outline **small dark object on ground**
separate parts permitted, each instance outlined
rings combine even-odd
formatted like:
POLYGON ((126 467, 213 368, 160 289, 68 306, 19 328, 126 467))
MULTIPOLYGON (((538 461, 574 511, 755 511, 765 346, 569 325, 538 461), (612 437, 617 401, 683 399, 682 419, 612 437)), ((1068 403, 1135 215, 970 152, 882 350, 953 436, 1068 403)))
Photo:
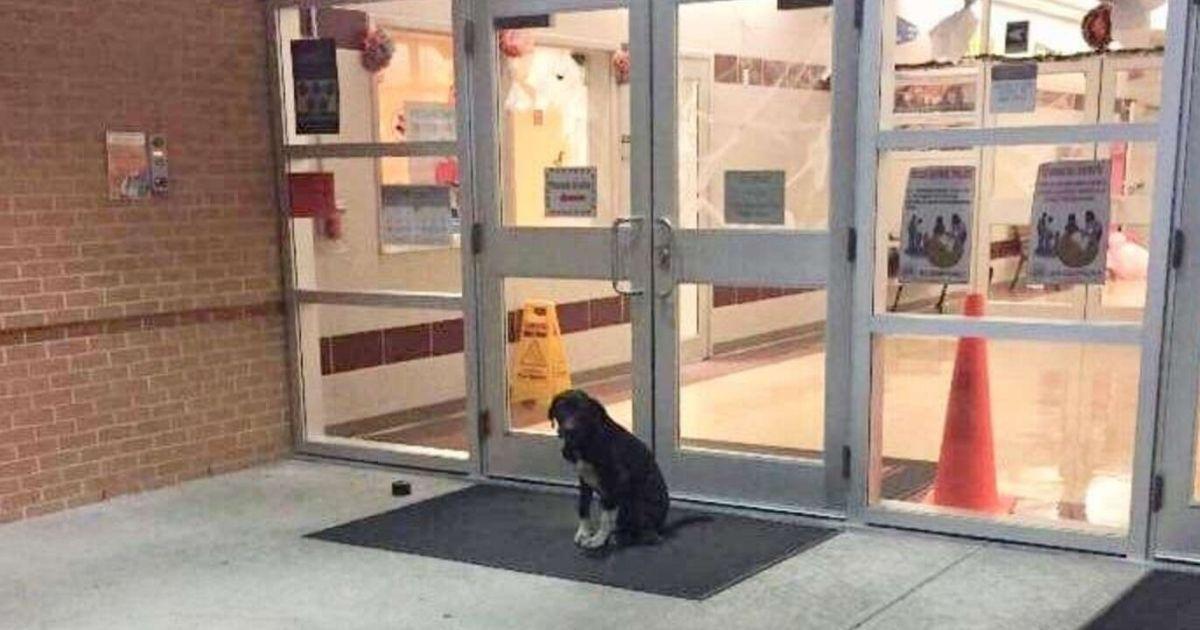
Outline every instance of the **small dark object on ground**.
POLYGON ((393 496, 407 496, 411 494, 412 490, 411 485, 409 482, 402 480, 397 480, 392 483, 391 490, 393 496))

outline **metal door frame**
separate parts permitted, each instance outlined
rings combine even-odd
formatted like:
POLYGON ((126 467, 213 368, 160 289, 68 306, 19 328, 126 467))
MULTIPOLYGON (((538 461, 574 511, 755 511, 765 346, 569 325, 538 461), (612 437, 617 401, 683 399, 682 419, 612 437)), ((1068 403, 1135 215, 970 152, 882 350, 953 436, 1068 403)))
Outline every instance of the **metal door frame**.
POLYGON ((560 446, 554 436, 510 433, 507 426, 508 394, 507 310, 503 282, 506 277, 552 278, 627 281, 631 288, 632 368, 634 432, 647 443, 651 442, 649 360, 651 349, 649 286, 649 154, 649 2, 620 0, 487 0, 472 3, 457 0, 472 7, 461 26, 471 42, 470 69, 473 162, 474 206, 475 291, 478 298, 473 312, 480 385, 478 416, 480 438, 479 475, 554 483, 572 483, 575 477, 561 459, 560 446), (499 149, 497 48, 494 44, 497 19, 605 9, 628 9, 629 15, 631 153, 630 158, 630 218, 620 222, 630 228, 524 228, 503 225, 499 149))
MULTIPOLYGON (((708 0, 678 0, 654 3, 653 23, 654 229, 654 383, 655 451, 674 494, 682 497, 830 516, 842 516, 849 482, 849 376, 850 320, 842 317, 827 317, 824 459, 800 460, 760 455, 679 449, 679 358, 675 286, 683 283, 815 287, 827 289, 827 313, 847 312, 852 294, 852 252, 854 133, 854 108, 832 108, 830 135, 830 205, 828 230, 817 231, 787 230, 675 229, 672 224, 678 213, 677 174, 677 109, 678 7, 689 2, 712 2, 708 0), (770 254, 749 264, 737 256, 746 250, 770 254)), ((857 102, 858 35, 856 25, 856 3, 852 0, 833 1, 832 65, 836 70, 832 103, 857 102)))
POLYGON ((1184 139, 1174 179, 1175 193, 1172 269, 1166 288, 1168 303, 1167 327, 1164 331, 1164 356, 1154 474, 1151 481, 1149 552, 1151 557, 1160 560, 1200 563, 1200 506, 1194 491, 1197 452, 1198 406, 1200 389, 1200 327, 1196 324, 1200 316, 1200 235, 1197 195, 1200 190, 1200 171, 1196 164, 1200 142, 1200 116, 1195 109, 1200 102, 1200 84, 1195 83, 1200 56, 1197 40, 1200 35, 1200 16, 1194 10, 1188 17, 1187 32, 1190 36, 1182 91, 1184 100, 1178 133, 1184 139))

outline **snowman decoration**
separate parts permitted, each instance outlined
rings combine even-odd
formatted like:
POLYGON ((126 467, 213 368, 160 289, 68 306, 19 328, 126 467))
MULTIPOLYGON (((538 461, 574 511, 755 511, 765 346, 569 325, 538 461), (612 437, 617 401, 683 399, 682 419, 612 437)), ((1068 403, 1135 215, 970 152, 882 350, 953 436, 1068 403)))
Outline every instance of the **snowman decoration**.
POLYGON ((586 165, 587 129, 587 91, 582 57, 566 49, 534 46, 505 46, 502 38, 502 50, 507 58, 511 83, 505 98, 504 109, 511 112, 540 111, 558 111, 562 117, 564 138, 568 151, 562 157, 563 165, 586 165))

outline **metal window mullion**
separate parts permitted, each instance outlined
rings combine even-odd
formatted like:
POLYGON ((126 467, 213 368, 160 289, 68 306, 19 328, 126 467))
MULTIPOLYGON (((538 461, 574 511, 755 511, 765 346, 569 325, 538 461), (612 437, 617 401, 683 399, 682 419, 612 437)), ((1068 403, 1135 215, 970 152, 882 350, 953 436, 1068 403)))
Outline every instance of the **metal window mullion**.
POLYGON ((1158 123, 1134 124, 1113 123, 1080 126, 1074 125, 1058 125, 972 129, 918 130, 888 130, 879 132, 877 146, 882 151, 957 149, 972 147, 997 146, 1064 144, 1085 144, 1115 142, 1155 142, 1158 138, 1159 132, 1158 123))
POLYGON ((583 11, 628 8, 629 0, 493 0, 487 4, 492 19, 501 18, 583 11))
POLYGON ((880 314, 873 317, 870 324, 871 333, 884 336, 959 337, 975 337, 991 339, 1120 345, 1137 345, 1141 343, 1143 330, 1141 324, 1122 322, 1081 322, 1042 320, 1023 318, 978 318, 961 316, 907 315, 901 314, 880 314))
POLYGON ((434 292, 378 291, 340 291, 305 289, 297 289, 295 293, 297 301, 304 304, 315 304, 432 310, 461 311, 463 307, 463 294, 434 292))

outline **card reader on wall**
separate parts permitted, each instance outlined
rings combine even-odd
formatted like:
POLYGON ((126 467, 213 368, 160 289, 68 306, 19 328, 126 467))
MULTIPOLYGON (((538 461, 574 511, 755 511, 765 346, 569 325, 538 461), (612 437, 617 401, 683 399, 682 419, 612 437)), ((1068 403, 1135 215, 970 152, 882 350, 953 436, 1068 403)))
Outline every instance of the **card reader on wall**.
POLYGON ((155 135, 150 137, 149 146, 150 157, 151 189, 153 194, 160 197, 167 195, 169 186, 168 165, 165 136, 155 135))

